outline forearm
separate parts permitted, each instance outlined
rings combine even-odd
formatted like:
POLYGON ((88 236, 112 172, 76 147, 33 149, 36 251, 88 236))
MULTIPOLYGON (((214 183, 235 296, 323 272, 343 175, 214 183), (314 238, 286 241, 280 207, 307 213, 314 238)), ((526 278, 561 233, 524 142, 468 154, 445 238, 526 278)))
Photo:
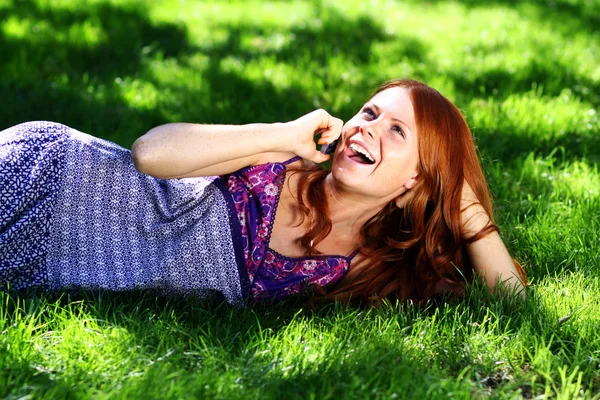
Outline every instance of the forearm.
POLYGON ((494 231, 488 234, 484 237, 474 242, 467 245, 467 251, 473 267, 477 273, 489 287, 493 289, 501 282, 510 290, 524 297, 524 283, 516 267, 512 258, 498 233, 494 231))
POLYGON ((278 123, 272 124, 227 125, 207 125, 184 123, 175 123, 155 127, 134 142, 132 154, 136 167, 142 172, 161 178, 167 178, 184 176, 207 167, 219 165, 226 165, 228 161, 239 160, 240 165, 238 169, 253 163, 254 159, 258 154, 275 151, 285 151, 285 145, 290 142, 284 138, 285 129, 283 124, 278 123))
MULTIPOLYGON (((521 275, 523 270, 519 271, 497 231, 492 231, 481 238, 466 245, 468 254, 474 269, 484 282, 493 290, 502 281, 507 288, 524 298, 525 294, 524 287, 526 277, 521 275)), ((472 239, 492 223, 488 214, 480 203, 469 185, 465 182, 461 202, 461 222, 464 239, 472 239)))

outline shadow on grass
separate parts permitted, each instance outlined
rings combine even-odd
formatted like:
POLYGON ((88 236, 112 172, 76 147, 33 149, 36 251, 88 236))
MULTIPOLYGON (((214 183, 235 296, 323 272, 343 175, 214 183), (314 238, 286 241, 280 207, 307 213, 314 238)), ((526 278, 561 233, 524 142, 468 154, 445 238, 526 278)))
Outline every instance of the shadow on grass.
MULTIPOLYGON (((249 22, 220 26, 227 29, 228 39, 218 46, 210 46, 209 49, 214 59, 218 59, 231 56, 244 60, 254 59, 258 56, 268 58, 275 58, 276 61, 293 65, 297 65, 301 62, 309 62, 325 67, 332 58, 341 57, 351 65, 363 66, 372 62, 372 56, 371 47, 374 43, 388 41, 393 38, 374 19, 363 16, 356 18, 349 18, 332 8, 328 8, 317 2, 314 13, 320 18, 293 26, 289 30, 282 32, 275 28, 249 22), (288 38, 284 44, 277 46, 267 45, 268 41, 273 39, 273 35, 283 34, 288 38)), ((407 47, 409 57, 420 58, 419 47, 407 47)))
MULTIPOLYGON (((136 356, 151 359, 172 350, 184 358, 169 367, 202 372, 203 359, 214 357, 231 368, 240 369, 239 385, 273 395, 289 394, 292 387, 300 399, 312 394, 340 395, 359 392, 363 395, 389 396, 388 388, 393 387, 401 398, 403 393, 419 393, 423 396, 476 387, 478 391, 501 389, 526 390, 531 374, 538 375, 539 391, 543 392, 544 382, 549 379, 559 379, 558 375, 540 378, 535 361, 537 349, 532 347, 519 364, 506 363, 499 366, 487 356, 482 360, 473 345, 480 343, 479 330, 485 335, 491 330, 498 346, 511 346, 511 342, 499 338, 523 335, 528 339, 520 339, 521 346, 534 345, 526 340, 536 339, 561 360, 573 360, 578 366, 590 350, 582 343, 577 330, 568 324, 564 324, 531 293, 528 302, 501 301, 475 293, 465 299, 448 303, 441 302, 422 311, 410 306, 389 307, 367 312, 326 305, 312 313, 300 310, 302 304, 298 299, 270 306, 258 305, 250 309, 236 310, 218 301, 206 302, 158 298, 146 292, 113 293, 104 292, 65 296, 58 302, 73 314, 91 318, 101 326, 118 327, 131 336, 123 345, 128 346, 136 345, 145 350, 136 356), (299 319, 327 337, 336 336, 339 341, 331 348, 327 347, 328 357, 317 357, 319 350, 315 349, 315 360, 301 356, 285 368, 280 365, 283 361, 278 351, 261 353, 293 320, 299 319), (389 330, 381 337, 374 336, 361 343, 362 330, 371 331, 382 321, 398 321, 398 339, 391 339, 389 330), (413 330, 416 325, 436 333, 440 329, 439 340, 418 351, 419 332, 413 330), (340 334, 338 321, 350 331, 340 334), (464 381, 459 378, 464 370, 469 372, 464 381), (526 336, 536 331, 535 337, 526 336)), ((62 393, 72 382, 73 376, 63 382, 60 371, 45 371, 26 361, 7 366, 1 374, 16 377, 9 385, 16 390, 62 393)), ((44 321, 45 309, 57 299, 43 294, 41 299, 34 296, 15 298, 24 310, 19 313, 33 316, 44 330, 60 329, 52 320, 44 321)), ((592 366, 582 369, 584 386, 593 381, 595 372, 592 366)), ((201 395, 203 385, 192 386, 188 390, 201 395)), ((3 314, 12 316, 16 310, 6 307, 3 314)), ((144 373, 155 374, 156 370, 148 370, 144 373)), ((5 324, 14 323, 9 316, 5 324)))
POLYGON ((140 68, 142 53, 160 52, 166 57, 176 57, 189 49, 185 28, 174 24, 155 24, 150 21, 144 8, 138 4, 135 8, 117 7, 108 3, 96 3, 70 9, 40 7, 34 0, 14 0, 11 8, 0 10, 0 19, 14 18, 31 23, 33 28, 22 39, 3 38, 3 47, 5 56, 0 63, 5 67, 13 62, 15 58, 25 56, 31 63, 29 73, 41 70, 45 72, 65 72, 71 75, 82 75, 86 73, 98 78, 111 80, 116 77, 137 72, 140 68), (84 40, 80 35, 94 35, 84 32, 86 27, 97 33, 97 39, 84 40))
MULTIPOLYGON (((103 2, 72 9, 42 7, 32 0, 13 0, 11 6, 0 10, 0 19, 14 19, 30 25, 23 36, 11 36, 4 32, 0 33, 0 46, 3 50, 0 71, 4 78, 0 84, 0 97, 12 99, 0 109, 0 127, 4 128, 28 120, 40 119, 55 120, 92 134, 111 139, 127 147, 150 127, 171 121, 161 106, 142 110, 133 108, 125 101, 115 79, 140 77, 156 86, 158 90, 172 92, 181 108, 176 114, 183 120, 216 123, 272 122, 295 118, 317 107, 322 93, 339 93, 339 87, 347 85, 347 92, 357 95, 359 100, 341 104, 335 112, 345 118, 352 116, 382 78, 367 67, 374 61, 373 45, 384 42, 394 42, 394 57, 400 55, 413 64, 432 64, 427 59, 428 48, 412 36, 390 36, 377 21, 364 17, 351 18, 318 2, 313 3, 318 20, 296 25, 283 32, 289 38, 279 47, 260 46, 279 32, 274 28, 252 23, 221 25, 228 32, 225 42, 196 47, 189 43, 185 27, 171 23, 152 23, 143 5, 117 7, 103 2), (307 89, 299 86, 277 87, 267 79, 253 80, 238 72, 223 67, 222 61, 229 56, 244 63, 263 58, 284 64, 315 70, 317 88, 307 89), (200 73, 205 84, 201 87, 163 85, 148 75, 148 60, 158 57, 177 59, 178 64, 194 71, 187 59, 200 51, 209 57, 208 68, 200 73), (336 56, 348 62, 348 66, 365 70, 364 74, 350 85, 326 68, 336 56), (85 30, 98 31, 99 40, 78 40, 85 30)), ((489 95, 501 99, 513 94, 530 91, 534 84, 543 85, 545 95, 556 96, 567 86, 578 96, 595 104, 599 102, 600 84, 574 74, 568 65, 534 61, 517 72, 501 68, 472 76, 458 71, 449 77, 464 101, 489 95)), ((493 158, 509 159, 516 154, 537 150, 542 154, 562 145, 572 157, 600 154, 600 139, 567 133, 558 138, 539 140, 507 129, 502 131, 477 131, 480 146, 493 158)), ((554 17, 578 18, 587 12, 585 6, 556 2, 546 11, 544 6, 530 5, 535 9, 554 17)), ((466 5, 484 8, 490 4, 465 0, 466 5)), ((520 5, 520 1, 498 1, 494 4, 520 5)), ((556 49, 540 49, 552 59, 556 49)))
MULTIPOLYGON (((473 98, 490 96, 499 99, 503 99, 513 94, 531 91, 534 85, 543 89, 543 94, 555 97, 567 88, 584 101, 597 105, 600 103, 600 83, 578 73, 571 63, 566 64, 559 57, 561 51, 550 43, 539 43, 536 53, 536 57, 531 59, 529 63, 516 69, 497 68, 474 75, 467 75, 458 70, 455 74, 450 73, 451 79, 455 84, 460 96, 468 101, 473 98)), ((561 32, 566 39, 581 32, 600 32, 600 3, 580 1, 559 0, 548 2, 533 2, 525 0, 493 0, 489 1, 473 0, 454 0, 470 8, 486 9, 501 6, 517 9, 522 18, 542 22, 561 32)), ((475 54, 501 53, 503 44, 492 43, 488 44, 471 44, 471 51, 475 54)), ((443 2, 438 0, 433 0, 434 4, 443 2)))
MULTIPOLYGON (((321 103, 328 94, 340 92, 339 88, 345 86, 353 95, 358 92, 358 100, 329 111, 349 117, 355 114, 362 103, 382 81, 367 72, 350 86, 339 74, 340 68, 333 74, 328 67, 332 59, 338 58, 348 65, 348 70, 355 68, 366 69, 375 56, 371 48, 378 43, 394 41, 397 53, 416 63, 423 62, 427 49, 421 41, 410 37, 391 37, 377 21, 365 17, 349 18, 333 8, 327 8, 316 1, 314 14, 319 16, 318 22, 295 25, 283 32, 271 27, 249 22, 219 25, 218 28, 227 32, 227 38, 221 42, 200 45, 198 50, 209 56, 208 66, 203 72, 202 76, 206 86, 201 88, 176 88, 181 99, 197 99, 205 95, 215 107, 206 106, 199 110, 191 107, 182 115, 186 118, 217 123, 246 123, 260 121, 268 122, 294 119, 318 107, 331 108, 321 103), (309 89, 296 84, 277 87, 268 79, 247 79, 244 74, 224 67, 224 59, 235 60, 242 70, 246 64, 264 59, 271 65, 281 64, 294 67, 304 73, 307 69, 314 72, 315 86, 309 89), (282 45, 269 44, 277 35, 281 35, 282 45)), ((180 63, 191 69, 186 60, 181 58, 180 63)))
MULTIPOLYGON (((579 75, 575 75, 575 71, 568 65, 563 65, 553 55, 549 55, 543 62, 532 60, 526 65, 514 71, 507 68, 499 68, 482 72, 477 75, 468 76, 460 71, 447 74, 454 83, 457 90, 462 98, 467 99, 482 97, 493 97, 497 99, 503 99, 513 94, 529 92, 536 87, 542 88, 543 94, 554 97, 558 96, 566 89, 571 89, 573 93, 583 100, 595 104, 600 103, 600 83, 579 75)), ((541 54, 546 51, 555 53, 553 49, 540 50, 541 54)))
MULTIPOLYGON (((0 112, 0 126, 4 128, 27 120, 44 119, 57 121, 97 136, 108 138, 126 146, 151 127, 169 121, 160 105, 150 110, 133 109, 124 99, 116 80, 141 77, 161 91, 171 91, 182 108, 175 113, 185 120, 204 122, 236 123, 293 119, 315 108, 315 98, 341 84, 340 78, 329 72, 327 66, 331 57, 343 57, 351 66, 365 67, 372 59, 371 45, 392 39, 377 22, 364 17, 350 18, 317 2, 313 3, 320 23, 293 26, 286 33, 291 39, 287 44, 273 49, 249 48, 245 39, 253 37, 260 41, 282 32, 249 23, 224 25, 229 39, 215 46, 195 47, 189 43, 185 27, 170 23, 152 23, 142 5, 118 7, 107 3, 98 3, 72 9, 42 7, 32 0, 13 0, 11 6, 0 10, 0 18, 14 20, 26 27, 21 36, 0 33, 0 43, 4 56, 0 61, 0 72, 5 78, 0 84, 0 96, 12 99, 0 112), (247 62, 263 58, 298 67, 314 66, 323 86, 310 93, 299 87, 277 88, 266 79, 256 81, 243 77, 241 73, 223 68, 222 62, 227 56, 247 62), (194 71, 188 60, 197 53, 203 53, 210 58, 207 70, 198 72, 207 86, 197 87, 161 83, 148 72, 149 60, 176 59, 178 64, 194 71), (97 39, 79 38, 94 32, 97 39)), ((422 47, 418 41, 407 41, 401 50, 418 63, 422 47)), ((363 84, 365 97, 373 90, 372 79, 363 84)), ((352 107, 350 115, 357 111, 352 107)))
MULTIPOLYGON (((534 2, 527 0, 456 0, 459 2, 468 6, 485 8, 498 5, 512 7, 526 6, 534 9, 539 19, 547 21, 560 26, 565 25, 571 28, 584 29, 591 32, 600 32, 600 5, 598 2, 581 0, 579 1, 563 0, 558 0, 538 2, 534 2)), ((433 2, 440 2, 443 0, 433 0, 433 2)))
MULTIPOLYGON (((331 306, 320 308, 314 314, 299 310, 299 302, 294 300, 269 307, 259 305, 251 309, 237 310, 219 302, 171 301, 143 293, 112 293, 104 292, 63 298, 60 304, 104 325, 121 328, 130 334, 132 343, 145 349, 141 356, 151 359, 170 350, 180 354, 193 354, 169 368, 183 368, 182 362, 191 364, 185 369, 202 371, 202 359, 214 357, 239 370, 240 376, 236 382, 249 390, 257 390, 272 397, 291 393, 290 388, 301 398, 314 394, 342 395, 352 393, 368 396, 389 396, 388 388, 393 387, 398 394, 415 393, 430 398, 449 390, 466 391, 517 390, 542 392, 547 379, 559 379, 559 376, 546 376, 540 380, 535 362, 535 348, 519 363, 498 365, 470 349, 472 339, 479 343, 478 329, 484 334, 492 328, 494 339, 528 333, 528 329, 537 332, 535 338, 562 360, 581 359, 589 349, 579 347, 578 330, 560 323, 555 316, 534 298, 522 306, 510 301, 490 300, 476 294, 464 300, 442 303, 421 311, 411 306, 385 308, 371 312, 359 312, 331 306), (317 357, 319 350, 315 349, 315 361, 302 356, 285 368, 280 365, 283 361, 278 353, 257 353, 298 317, 328 338, 335 334, 339 341, 327 353, 328 357, 317 357), (371 331, 382 320, 398 320, 398 339, 391 342, 389 334, 362 342, 356 338, 362 328, 371 331), (441 328, 439 340, 417 351, 418 332, 412 330, 415 323, 434 332, 441 328), (346 326, 358 329, 340 334, 337 324, 341 320, 357 320, 346 326), (527 385, 531 374, 537 375, 538 390, 527 385), (446 331, 451 326, 457 327, 458 331, 446 331), (459 379, 465 370, 470 373, 459 379), (179 342, 175 349, 170 346, 179 342), (261 345, 256 348, 259 337, 261 345)), ((13 383, 13 389, 44 393, 50 391, 60 393, 72 382, 73 377, 64 381, 60 373, 40 370, 25 362, 10 366, 2 374, 18 377, 13 383)), ((594 380, 594 370, 582 369, 584 385, 594 380)), ((42 313, 46 300, 42 297, 40 310, 30 305, 28 313, 42 313)), ((203 387, 187 386, 191 393, 203 394, 203 387)), ((512 342, 499 340, 498 346, 510 346, 512 342)), ((157 373, 149 369, 145 372, 151 375, 157 373)))
POLYGON ((14 19, 25 25, 26 32, 21 36, 11 36, 0 32, 0 45, 3 55, 0 59, 0 73, 4 77, 0 85, 0 97, 12 99, 4 103, 0 115, 0 124, 3 128, 28 120, 43 119, 54 120, 100 136, 116 138, 115 132, 134 130, 155 125, 165 121, 158 114, 131 109, 125 102, 114 83, 116 79, 136 74, 144 68, 143 58, 160 53, 164 57, 176 57, 190 50, 185 29, 173 24, 152 24, 142 7, 122 8, 105 3, 99 3, 68 9, 41 7, 33 0, 13 0, 11 7, 0 10, 0 20, 14 19), (86 35, 86 30, 97 33, 98 39, 95 43, 80 38, 86 35))
POLYGON ((574 161, 584 159, 592 163, 600 163, 600 138, 596 135, 583 135, 579 133, 568 132, 558 137, 550 138, 541 138, 505 129, 494 130, 484 129, 478 129, 474 131, 477 138, 476 142, 484 160, 484 164, 498 160, 503 160, 508 165, 519 157, 525 157, 533 152, 537 156, 545 157, 553 153, 557 150, 564 152, 563 160, 568 161, 574 161))
MULTIPOLYGON (((394 41, 396 53, 415 64, 428 63, 426 45, 412 37, 391 37, 376 21, 364 17, 350 18, 316 2, 314 15, 320 15, 319 23, 292 26, 285 34, 290 38, 283 46, 273 48, 248 45, 248 39, 253 38, 259 43, 278 33, 272 28, 250 23, 221 26, 228 31, 227 41, 203 48, 190 45, 185 28, 176 24, 153 24, 142 6, 120 8, 104 2, 71 10, 42 8, 31 0, 14 1, 10 8, 0 10, 0 18, 15 18, 43 28, 37 34, 32 27, 22 38, 0 34, 0 45, 5 56, 0 60, 0 73, 9 78, 0 82, 0 96, 11 99, 0 112, 0 125, 6 127, 27 120, 39 119, 56 120, 86 132, 113 140, 128 147, 135 138, 152 127, 169 121, 160 108, 142 110, 133 108, 124 99, 115 79, 142 76, 161 90, 171 91, 182 105, 178 113, 182 120, 221 123, 271 122, 295 118, 319 106, 317 100, 325 93, 337 92, 346 83, 327 69, 328 62, 336 56, 346 60, 349 66, 367 70, 373 59, 372 45, 394 41), (229 56, 244 63, 263 58, 288 65, 314 69, 319 87, 308 89, 299 86, 277 87, 267 79, 253 80, 240 73, 223 67, 222 61, 229 56), (203 87, 162 85, 147 74, 147 60, 153 57, 176 58, 179 64, 193 70, 187 58, 200 51, 209 57, 208 67, 202 72, 203 87), (76 33, 85 26, 96 27, 103 39, 94 44, 78 41, 76 33)), ((450 76, 461 98, 468 100, 492 93, 501 99, 513 94, 530 91, 534 84, 543 85, 545 94, 555 96, 568 86, 580 97, 593 102, 600 92, 600 84, 573 75, 569 67, 555 63, 539 63, 534 60, 527 66, 517 71, 498 69, 471 76, 458 71, 450 76)), ((518 131, 502 131, 477 131, 480 147, 493 158, 509 159, 513 156, 535 150, 544 154, 561 145, 573 158, 600 154, 600 139, 568 133, 550 140, 533 139, 518 131)), ((360 100, 338 106, 337 114, 347 118, 353 115, 381 79, 367 71, 347 89, 360 100)), ((551 55, 556 49, 541 49, 551 55)))

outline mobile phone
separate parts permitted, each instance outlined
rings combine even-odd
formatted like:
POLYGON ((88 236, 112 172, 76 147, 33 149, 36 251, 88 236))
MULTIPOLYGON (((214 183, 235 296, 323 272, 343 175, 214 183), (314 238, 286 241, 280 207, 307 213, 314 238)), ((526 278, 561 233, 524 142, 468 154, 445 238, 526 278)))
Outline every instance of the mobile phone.
POLYGON ((329 154, 333 152, 334 152, 335 149, 338 142, 337 138, 336 140, 329 144, 327 143, 321 146, 320 151, 321 153, 325 154, 329 154))

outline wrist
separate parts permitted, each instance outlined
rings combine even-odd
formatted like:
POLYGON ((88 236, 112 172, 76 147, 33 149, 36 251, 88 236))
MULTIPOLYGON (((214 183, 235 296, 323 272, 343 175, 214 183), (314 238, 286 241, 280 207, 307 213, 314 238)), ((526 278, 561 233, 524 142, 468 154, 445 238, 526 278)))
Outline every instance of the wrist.
POLYGON ((245 125, 244 129, 248 131, 252 131, 255 136, 251 139, 256 147, 259 153, 278 152, 282 152, 291 151, 288 149, 290 140, 286 138, 285 131, 285 124, 279 123, 260 123, 258 124, 253 124, 245 125))
POLYGON ((271 124, 276 135, 276 139, 273 140, 277 148, 275 151, 282 152, 289 152, 297 154, 300 143, 299 134, 299 127, 295 119, 294 121, 284 122, 279 122, 271 124))

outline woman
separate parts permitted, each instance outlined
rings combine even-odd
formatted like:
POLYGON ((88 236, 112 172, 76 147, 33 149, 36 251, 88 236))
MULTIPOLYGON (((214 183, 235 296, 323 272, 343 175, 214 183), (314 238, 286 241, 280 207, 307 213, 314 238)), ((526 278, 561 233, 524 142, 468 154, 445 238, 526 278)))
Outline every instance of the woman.
POLYGON ((371 302, 390 297, 421 302, 441 293, 460 293, 475 271, 492 289, 501 281, 520 293, 526 277, 519 265, 512 260, 493 225, 491 202, 469 129, 457 108, 434 89, 414 80, 395 80, 380 87, 357 115, 345 124, 320 109, 288 123, 230 126, 175 123, 154 128, 135 142, 132 152, 56 123, 26 123, 0 133, 0 173, 4 181, 0 193, 0 280, 16 290, 34 286, 55 289, 78 287, 117 290, 155 288, 169 293, 200 294, 219 290, 230 303, 241 304, 246 299, 278 299, 313 287, 321 298, 371 302), (317 150, 313 137, 320 132, 319 145, 338 141, 330 172, 315 164, 331 158, 317 150))

